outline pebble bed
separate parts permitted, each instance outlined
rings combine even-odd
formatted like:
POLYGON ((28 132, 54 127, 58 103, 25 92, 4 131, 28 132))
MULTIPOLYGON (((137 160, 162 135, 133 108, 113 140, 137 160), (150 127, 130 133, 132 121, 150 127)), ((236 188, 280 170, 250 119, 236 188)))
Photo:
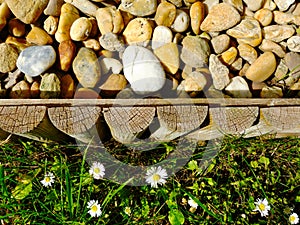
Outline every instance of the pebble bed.
POLYGON ((202 1, 190 0, 171 0, 167 1, 149 0, 0 0, 0 98, 117 98, 133 98, 137 96, 153 96, 159 94, 162 89, 168 93, 174 93, 177 98, 187 94, 191 97, 212 97, 223 96, 235 98, 251 98, 255 97, 268 98, 300 97, 300 2, 293 0, 206 0, 202 1))

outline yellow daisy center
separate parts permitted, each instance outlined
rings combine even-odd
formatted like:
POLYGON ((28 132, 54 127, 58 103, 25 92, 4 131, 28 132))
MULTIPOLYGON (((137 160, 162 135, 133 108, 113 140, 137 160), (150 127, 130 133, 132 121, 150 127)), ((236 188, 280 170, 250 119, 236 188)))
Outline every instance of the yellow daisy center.
POLYGON ((153 181, 157 182, 158 181, 162 178, 161 177, 159 174, 154 174, 153 177, 153 181))
POLYGON ((294 222, 296 220, 295 216, 291 215, 293 216, 290 216, 290 222, 294 222))
POLYGON ((91 208, 92 211, 95 212, 96 212, 98 208, 97 207, 96 205, 93 205, 91 208))
POLYGON ((49 183, 51 179, 49 179, 51 178, 47 176, 46 178, 45 176, 45 180, 48 184, 49 183))
POLYGON ((99 173, 102 171, 98 168, 94 168, 94 173, 98 174, 99 173))
POLYGON ((259 206, 258 206, 261 211, 264 211, 266 207, 265 206, 263 203, 260 203, 259 206))

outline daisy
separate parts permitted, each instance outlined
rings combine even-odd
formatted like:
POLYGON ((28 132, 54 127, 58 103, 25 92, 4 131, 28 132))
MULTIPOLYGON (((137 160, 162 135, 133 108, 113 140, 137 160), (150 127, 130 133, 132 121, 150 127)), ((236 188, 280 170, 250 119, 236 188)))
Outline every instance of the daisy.
POLYGON ((256 207, 253 211, 258 211, 260 212, 262 217, 267 216, 268 214, 269 209, 270 211, 270 206, 268 205, 268 201, 265 199, 261 200, 259 199, 258 198, 256 203, 255 201, 256 207))
POLYGON ((153 167, 147 170, 146 177, 146 182, 151 184, 151 187, 157 188, 158 186, 158 184, 164 184, 166 183, 167 175, 168 177, 166 170, 161 168, 161 166, 157 166, 159 167, 153 167))
POLYGON ((98 200, 94 201, 96 200, 90 200, 88 203, 88 204, 87 208, 91 209, 87 212, 93 217, 99 217, 102 213, 101 208, 99 203, 98 205, 98 200))
POLYGON ((47 187, 53 185, 51 184, 55 182, 54 181, 55 177, 53 173, 49 172, 47 173, 46 173, 43 180, 41 180, 41 182, 43 185, 43 186, 47 187))
POLYGON ((127 206, 127 208, 126 206, 124 210, 125 214, 127 214, 129 217, 131 215, 131 211, 130 207, 127 206))
POLYGON ((292 213, 289 217, 289 222, 292 224, 298 224, 299 222, 299 218, 297 214, 296 213, 292 213))
POLYGON ((189 198, 188 203, 191 207, 197 209, 198 205, 193 199, 189 198))
POLYGON ((104 177, 105 173, 105 169, 104 165, 98 162, 93 162, 93 163, 89 171, 89 174, 93 176, 95 180, 96 179, 100 179, 104 177))

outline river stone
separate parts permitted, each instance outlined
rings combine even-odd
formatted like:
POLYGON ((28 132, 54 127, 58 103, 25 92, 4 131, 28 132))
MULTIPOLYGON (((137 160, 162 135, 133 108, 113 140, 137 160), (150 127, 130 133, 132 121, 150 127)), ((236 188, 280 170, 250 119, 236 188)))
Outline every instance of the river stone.
POLYGON ((254 47, 258 46, 261 43, 262 39, 262 33, 261 28, 259 23, 256 19, 249 17, 247 17, 241 21, 238 25, 226 31, 227 34, 237 39, 238 43, 243 43, 248 44, 254 47))
POLYGON ((252 94, 249 88, 248 84, 244 78, 239 76, 237 76, 232 78, 230 83, 229 83, 225 89, 225 93, 233 97, 234 98, 251 98, 252 96, 252 94))
POLYGON ((149 50, 143 47, 139 46, 128 46, 125 50, 122 58, 124 75, 130 84, 134 92, 138 94, 149 94, 155 92, 159 90, 164 86, 165 82, 165 73, 159 61, 153 53, 149 50))
POLYGON ((152 40, 151 45, 152 49, 155 49, 166 44, 167 43, 171 43, 173 38, 173 34, 170 28, 169 28, 165 26, 157 26, 153 31, 152 40))
POLYGON ((295 30, 293 26, 291 25, 269 25, 271 26, 267 26, 262 29, 263 33, 265 39, 268 39, 278 43, 282 41, 291 37, 295 32, 295 30))
POLYGON ((287 41, 287 45, 289 49, 290 50, 294 52, 300 52, 300 36, 294 36, 290 37, 287 41))
POLYGON ((210 54, 210 48, 207 40, 198 36, 187 36, 183 38, 182 44, 183 46, 182 51, 180 56, 183 62, 195 68, 202 67, 208 64, 208 58, 210 54))
POLYGON ((254 18, 258 20, 262 26, 266 26, 270 25, 273 19, 273 14, 271 10, 266 8, 263 8, 255 12, 254 17, 254 18))
POLYGON ((263 8, 264 8, 268 9, 272 11, 276 9, 277 6, 276 5, 273 1, 274 0, 265 0, 265 4, 264 2, 263 8))
POLYGON ((88 48, 82 47, 78 52, 72 64, 73 70, 79 82, 83 87, 87 88, 91 88, 95 87, 95 86, 100 79, 101 75, 101 71, 100 64, 99 64, 97 56, 94 51, 88 48))
POLYGON ((157 25, 166 26, 166 27, 170 27, 174 21, 176 16, 176 8, 173 4, 166 1, 164 2, 162 2, 158 5, 156 13, 154 19, 157 25))
POLYGON ((260 82, 264 81, 270 77, 274 72, 276 69, 277 63, 276 65, 276 60, 275 55, 271 52, 266 52, 262 54, 261 54, 251 66, 250 64, 250 66, 246 72, 246 77, 250 80, 256 82, 260 82))
POLYGON ((289 69, 284 60, 285 59, 281 59, 276 69, 275 74, 274 74, 277 80, 280 80, 284 78, 287 74, 289 69))
POLYGON ((21 80, 21 81, 14 85, 11 90, 9 94, 9 97, 15 99, 21 99, 30 98, 30 87, 29 83, 24 80, 21 80))
POLYGON ((135 18, 128 23, 124 31, 123 32, 123 36, 125 40, 128 44, 132 44, 136 43, 144 45, 150 41, 152 36, 153 29, 151 24, 149 20, 145 18, 135 18))
POLYGON ((42 77, 40 85, 40 98, 42 99, 57 98, 60 96, 61 90, 61 84, 60 80, 56 74, 54 73, 47 73, 43 75, 42 76, 42 77))
POLYGON ((264 86, 262 89, 261 94, 260 92, 260 97, 263 98, 282 98, 283 96, 283 92, 281 88, 279 87, 274 86, 270 87, 268 86, 264 86))
POLYGON ((8 6, 12 12, 18 19, 27 24, 31 24, 37 21, 37 20, 43 12, 47 5, 49 0, 6 0, 6 2, 8 6))
POLYGON ((171 24, 171 29, 175 32, 181 33, 182 32, 186 31, 188 29, 190 22, 190 18, 188 14, 185 11, 177 9, 176 12, 176 16, 174 21, 172 25, 171 24))
POLYGON ((203 31, 212 32, 216 32, 226 30, 234 26, 241 21, 241 17, 238 11, 232 6, 228 4, 224 3, 221 3, 213 6, 199 28, 203 31))
POLYGON ((213 54, 211 54, 209 58, 209 70, 211 73, 213 81, 213 86, 214 84, 215 89, 219 90, 223 90, 230 82, 229 75, 229 70, 219 59, 217 55, 213 54))
POLYGON ((292 73, 292 74, 299 73, 300 69, 299 64, 300 66, 300 54, 295 52, 289 52, 288 54, 287 52, 284 58, 284 61, 289 69, 292 73))
POLYGON ((257 1, 249 0, 244 0, 242 1, 246 4, 248 9, 252 11, 256 11, 260 9, 263 6, 264 0, 255 0, 257 1))
POLYGON ((198 92, 203 90, 207 84, 207 80, 204 74, 198 71, 193 71, 195 72, 190 73, 180 84, 176 89, 180 91, 183 90, 187 92, 198 92))
POLYGON ((14 47, 10 45, 5 43, 1 43, 0 46, 0 71, 1 73, 5 73, 13 71, 16 67, 16 64, 18 56, 18 52, 14 47))
POLYGON ((242 44, 238 45, 238 47, 239 55, 245 60, 251 64, 257 59, 258 55, 256 49, 251 46, 247 44, 242 44))
POLYGON ((200 34, 200 26, 203 21, 205 17, 205 6, 202 2, 196 1, 198 2, 193 3, 190 8, 190 13, 191 27, 193 31, 196 35, 200 34))
POLYGON ((100 45, 106 50, 114 52, 113 51, 123 52, 125 48, 124 46, 124 42, 121 36, 118 36, 118 35, 111 32, 103 35, 99 38, 100 45))
POLYGON ((242 13, 244 8, 243 1, 241 0, 223 0, 224 3, 227 3, 233 6, 241 13, 242 13))
POLYGON ((146 16, 148 16, 156 12, 157 6, 157 0, 121 0, 121 4, 119 5, 119 9, 123 11, 127 12, 135 16, 141 17, 146 16))
POLYGON ((32 46, 24 49, 20 54, 17 60, 17 65, 18 69, 22 71, 25 74, 33 77, 38 76, 43 73, 48 69, 55 63, 56 57, 56 53, 53 47, 49 45, 46 45, 42 46, 32 46))
POLYGON ((127 86, 127 81, 124 75, 118 74, 111 74, 103 84, 99 87, 101 91, 101 93, 100 94, 105 96, 108 97, 113 97, 117 94, 127 86))
POLYGON ((274 0, 275 4, 276 4, 280 11, 285 11, 296 1, 294 0, 274 0))
POLYGON ((219 54, 225 51, 229 48, 230 44, 230 38, 229 36, 225 34, 222 34, 212 38, 211 41, 212 46, 215 52, 215 53, 219 54))
POLYGON ((220 58, 222 62, 226 65, 231 65, 235 60, 238 54, 238 52, 236 48, 234 47, 230 47, 229 49, 222 53, 220 58))
POLYGON ((263 51, 263 52, 270 51, 277 55, 278 57, 283 58, 285 54, 285 52, 280 45, 270 40, 264 39, 259 47, 259 49, 263 51))
POLYGON ((168 43, 154 50, 154 53, 161 62, 163 66, 166 71, 172 74, 174 74, 178 71, 179 67, 179 52, 176 44, 174 43, 168 43))
POLYGON ((292 13, 277 11, 273 11, 274 18, 274 22, 278 24, 294 24, 298 26, 300 25, 300 16, 293 15, 292 13))

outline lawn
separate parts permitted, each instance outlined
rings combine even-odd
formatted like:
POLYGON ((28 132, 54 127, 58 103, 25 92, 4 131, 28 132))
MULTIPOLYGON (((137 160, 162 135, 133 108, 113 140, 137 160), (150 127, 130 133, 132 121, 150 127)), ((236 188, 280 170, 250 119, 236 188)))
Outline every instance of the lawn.
MULTIPOLYGON (((113 225, 122 224, 169 224, 173 225, 192 224, 296 224, 298 215, 300 215, 300 139, 291 137, 280 139, 259 137, 248 139, 232 137, 227 137, 213 142, 198 142, 192 155, 186 164, 172 175, 170 170, 161 166, 160 171, 154 164, 167 158, 176 148, 175 142, 157 144, 149 147, 148 151, 140 151, 138 145, 133 147, 111 141, 106 144, 107 152, 126 165, 139 166, 145 168, 150 168, 140 179, 142 183, 136 185, 129 179, 123 183, 119 183, 112 178, 110 165, 104 156, 94 157, 94 165, 89 158, 93 154, 95 146, 79 146, 74 143, 63 144, 35 142, 27 139, 19 139, 12 142, 0 144, 0 224, 109 224, 113 225)), ((191 145, 184 145, 187 150, 191 145)), ((179 161, 181 156, 177 155, 179 161)))

